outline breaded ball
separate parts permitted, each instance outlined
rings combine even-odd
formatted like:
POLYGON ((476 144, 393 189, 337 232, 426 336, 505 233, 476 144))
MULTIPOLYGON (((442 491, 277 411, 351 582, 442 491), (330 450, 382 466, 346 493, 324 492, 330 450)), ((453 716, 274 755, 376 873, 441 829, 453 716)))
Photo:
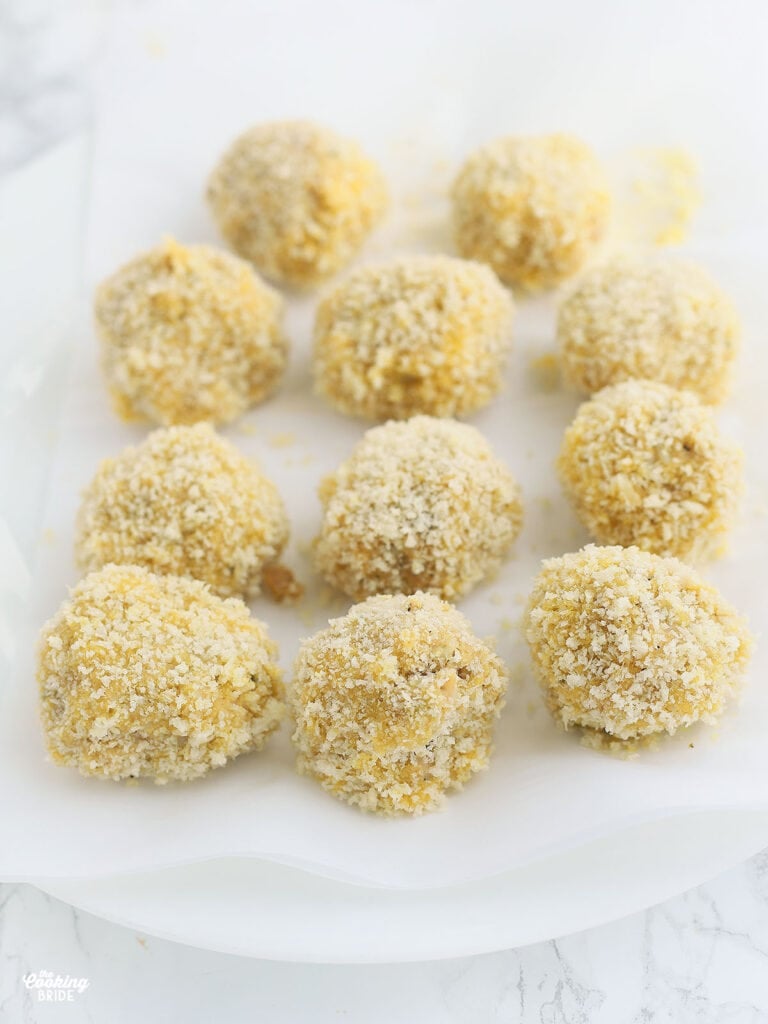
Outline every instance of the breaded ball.
POLYGON ((316 566, 326 580, 356 600, 378 593, 410 593, 421 589, 454 600, 498 567, 520 530, 523 518, 520 490, 510 471, 498 460, 478 429, 453 421, 420 416, 405 422, 392 422, 369 430, 337 471, 322 482, 320 492, 324 518, 314 549, 316 566))
POLYGON ((156 422, 164 425, 230 421, 272 393, 281 378, 287 359, 287 343, 280 327, 283 304, 277 293, 262 282, 247 262, 206 245, 183 246, 168 238, 161 245, 133 259, 100 285, 95 297, 95 326, 101 342, 103 366, 115 411, 126 421, 156 422))
POLYGON ((487 266, 444 256, 414 256, 356 270, 322 301, 316 316, 314 373, 317 391, 342 413, 373 419, 403 419, 420 412, 444 417, 467 415, 488 404, 501 388, 503 368, 509 348, 513 307, 511 298, 487 266))
POLYGON ((634 545, 657 554, 698 560, 722 553, 723 540, 736 515, 742 484, 743 453, 738 445, 722 436, 710 408, 703 406, 692 392, 678 390, 655 382, 632 380, 603 389, 581 406, 573 422, 566 431, 557 466, 561 482, 583 524, 600 544, 634 545))
POLYGON ((245 752, 259 749, 283 717, 283 692, 276 648, 262 623, 250 617, 247 607, 240 600, 220 600, 202 583, 175 577, 155 575, 138 566, 109 566, 82 579, 42 632, 38 675, 43 723, 50 753, 55 763, 77 767, 82 774, 117 780, 147 776, 158 782, 193 780, 245 752))
POLYGON ((467 620, 451 606, 430 595, 419 593, 409 596, 376 596, 352 608, 346 616, 330 621, 328 628, 303 642, 298 656, 292 698, 296 727, 293 738, 298 750, 297 770, 316 779, 332 794, 365 810, 388 815, 399 813, 417 814, 437 807, 446 791, 459 788, 475 772, 486 769, 491 751, 493 723, 502 708, 507 679, 501 660, 473 633, 467 620))
POLYGON ((553 287, 582 269, 607 230, 611 201, 604 175, 592 151, 579 139, 563 134, 540 136, 499 138, 473 152, 462 167, 452 189, 454 236, 461 255, 490 264, 504 283, 532 290, 553 287))
POLYGON ((526 613, 526 635, 537 674, 553 714, 566 729, 573 724, 625 741, 660 733, 670 733, 699 721, 713 722, 741 681, 750 655, 751 639, 745 622, 714 588, 678 559, 665 558, 633 548, 588 546, 578 552, 545 561, 533 587, 526 613))
POLYGON ((384 213, 388 202, 386 186, 378 167, 361 150, 357 144, 309 121, 287 121, 256 125, 237 138, 225 152, 208 181, 207 199, 222 235, 237 253, 253 262, 262 273, 280 283, 300 287, 311 286, 335 273, 350 261, 384 213))
POLYGON ((285 508, 275 485, 231 444, 217 435, 208 423, 190 427, 161 428, 153 432, 138 447, 128 447, 116 457, 104 459, 84 493, 78 517, 75 543, 78 562, 86 572, 111 563, 140 565, 154 572, 188 577, 204 581, 220 596, 251 596, 259 591, 265 568, 275 564, 286 543, 289 530, 285 508))
POLYGON ((589 395, 608 385, 634 378, 650 379, 696 392, 703 401, 712 404, 722 402, 729 392, 731 373, 738 347, 739 321, 729 300, 705 271, 695 266, 670 261, 658 262, 621 258, 594 268, 583 276, 560 306, 557 331, 563 379, 573 389, 589 395))

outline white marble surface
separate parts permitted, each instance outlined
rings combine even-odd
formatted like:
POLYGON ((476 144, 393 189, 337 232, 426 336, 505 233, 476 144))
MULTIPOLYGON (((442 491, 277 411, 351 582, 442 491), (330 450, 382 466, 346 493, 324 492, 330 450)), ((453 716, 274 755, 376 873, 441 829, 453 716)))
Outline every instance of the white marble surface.
MULTIPOLYGON (((617 1024, 624 1021, 647 1022, 756 1024, 768 1020, 768 851, 706 885, 646 912, 582 934, 506 953, 433 964, 372 967, 318 967, 258 962, 179 946, 110 924, 51 899, 29 885, 0 886, 0 1022, 55 1022, 218 1021, 319 1022, 345 1020, 371 1022, 449 1021, 617 1024), (88 987, 69 1001, 54 1004, 37 1000, 36 990, 25 987, 23 977, 46 971, 88 980, 88 987)), ((88 121, 87 71, 109 12, 107 3, 44 0, 0 0, 0 170, 18 167, 88 121)))
POLYGON ((387 1024, 447 1022, 523 1024, 647 1024, 761 1024, 768 1021, 768 851, 710 883, 658 907, 592 931, 518 950, 472 958, 422 964, 370 967, 309 966, 253 961, 173 944, 104 922, 48 897, 29 886, 7 885, 0 888, 0 1020, 9 1024, 175 1022, 268 1022, 272 1024, 322 1024, 341 1021, 387 1024), (90 981, 86 991, 58 1005, 41 1002, 23 985, 22 976, 46 970, 90 981))

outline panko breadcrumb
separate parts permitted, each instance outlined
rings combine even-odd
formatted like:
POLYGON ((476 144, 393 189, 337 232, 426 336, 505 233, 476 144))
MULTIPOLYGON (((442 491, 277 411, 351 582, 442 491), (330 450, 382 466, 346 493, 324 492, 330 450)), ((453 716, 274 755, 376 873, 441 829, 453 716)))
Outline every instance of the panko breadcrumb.
POLYGON ((135 258, 102 283, 95 296, 95 325, 101 342, 103 366, 115 410, 124 420, 154 422, 166 425, 207 421, 219 423, 229 422, 272 393, 281 378, 287 359, 287 343, 280 326, 283 304, 277 293, 262 282, 247 262, 207 245, 183 246, 169 238, 159 246, 135 258))
POLYGON ((740 683, 750 656, 751 638, 745 622, 723 598, 691 568, 674 558, 664 558, 632 548, 587 546, 580 552, 546 560, 534 584, 527 608, 526 636, 537 675, 554 716, 565 728, 575 725, 625 741, 660 733, 674 734, 676 730, 699 721, 713 722, 740 683))
POLYGON ((519 487, 509 470, 495 456, 485 439, 474 427, 448 420, 419 416, 405 422, 391 422, 368 430, 346 461, 321 484, 320 495, 324 510, 321 532, 315 543, 315 562, 320 574, 355 600, 379 593, 411 593, 419 589, 453 600, 497 568, 521 529, 522 509, 519 487))
POLYGON ((443 417, 466 415, 486 405, 501 389, 503 368, 509 348, 513 307, 511 298, 490 269, 473 262, 441 256, 414 256, 356 270, 322 301, 317 313, 315 331, 315 377, 317 390, 342 412, 371 419, 403 419, 420 412, 443 417))
POLYGON ((634 378, 647 379, 694 391, 708 404, 721 403, 730 391, 731 373, 738 347, 739 328, 737 315, 729 300, 705 271, 693 265, 669 261, 640 260, 623 257, 592 269, 581 278, 560 306, 557 331, 564 381, 573 389, 589 395, 608 385, 634 378))
POLYGON ((473 152, 460 170, 452 189, 454 234, 458 251, 464 256, 490 264, 504 283, 529 289, 552 288, 581 269, 607 230, 612 202, 602 170, 591 150, 579 139, 562 134, 540 136, 499 138, 473 152))
POLYGON ((208 181, 207 198, 222 235, 237 253, 253 262, 262 273, 281 283, 301 287, 312 285, 338 271, 351 260, 387 208, 387 190, 380 171, 355 143, 309 121, 287 121, 256 125, 237 138, 222 157, 208 181))
POLYGON ((141 565, 154 572, 189 577, 204 581, 220 596, 251 596, 259 591, 264 571, 274 566, 286 543, 289 530, 285 508, 275 485, 208 424, 157 429, 137 447, 128 447, 116 457, 104 459, 84 494, 78 517, 75 546, 79 565, 88 572, 110 563, 141 565))
POLYGON ((293 738, 298 750, 297 770, 315 778, 332 794, 365 810, 388 815, 399 813, 417 814, 438 806, 446 790, 459 788, 473 773, 486 768, 492 748, 492 727, 502 707, 507 678, 504 666, 487 645, 474 636, 467 620, 451 606, 430 595, 419 593, 409 596, 377 596, 353 607, 345 617, 331 620, 327 628, 301 644, 291 698, 297 724, 293 738))
POLYGON ((657 554, 699 560, 722 553, 723 539, 734 520, 742 487, 743 454, 739 446, 721 435, 711 409, 701 404, 694 394, 653 382, 632 380, 603 389, 581 406, 573 422, 566 431, 558 462, 559 477, 581 520, 598 543, 632 545, 657 554))
POLYGON ((50 753, 55 763, 77 767, 82 774, 117 780, 147 776, 158 782, 193 780, 245 752, 259 749, 284 716, 283 692, 276 648, 264 625, 251 617, 245 605, 235 598, 223 602, 198 581, 153 574, 139 567, 110 565, 82 580, 42 632, 38 673, 43 724, 50 753))

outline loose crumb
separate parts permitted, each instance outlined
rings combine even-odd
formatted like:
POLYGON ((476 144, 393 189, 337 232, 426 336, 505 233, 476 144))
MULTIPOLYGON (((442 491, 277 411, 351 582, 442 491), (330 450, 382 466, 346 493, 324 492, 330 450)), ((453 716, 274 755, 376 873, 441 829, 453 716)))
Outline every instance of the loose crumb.
POLYGON ((290 569, 284 565, 270 564, 262 572, 262 583, 265 590, 272 599, 279 603, 294 604, 301 600, 304 595, 305 588, 295 577, 290 569))
POLYGON ((550 393, 559 389, 560 383, 560 373, 559 358, 557 353, 545 353, 532 358, 529 363, 536 388, 545 393, 550 393))
POLYGON ((295 444, 296 440, 296 436, 294 433, 286 432, 282 432, 269 435, 269 442, 272 447, 280 449, 281 448, 287 448, 295 444))
POLYGON ((646 231, 651 230, 651 240, 659 246, 680 245, 685 239, 691 222, 701 203, 701 195, 698 182, 698 169, 694 158, 684 150, 675 148, 656 148, 636 151, 634 155, 636 161, 642 165, 632 183, 634 195, 634 220, 646 231))

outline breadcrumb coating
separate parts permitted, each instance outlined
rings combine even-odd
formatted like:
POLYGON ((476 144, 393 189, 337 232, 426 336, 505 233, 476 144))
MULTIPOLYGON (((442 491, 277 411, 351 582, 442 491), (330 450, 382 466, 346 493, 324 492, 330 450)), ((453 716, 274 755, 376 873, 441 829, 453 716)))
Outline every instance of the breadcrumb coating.
POLYGON ((391 422, 368 430, 346 461, 321 483, 320 496, 324 511, 321 530, 314 549, 316 568, 327 580, 356 600, 378 593, 407 593, 423 590, 454 600, 498 567, 522 527, 522 506, 519 487, 509 470, 498 460, 478 429, 452 421, 419 416, 405 422, 391 422))
POLYGON ((657 554, 700 560, 722 553, 724 536, 734 521, 743 484, 742 475, 743 453, 739 446, 721 435, 710 408, 702 405, 694 394, 653 382, 632 380, 603 389, 590 401, 583 404, 565 434, 557 466, 560 479, 581 521, 600 544, 634 545, 657 554))
POLYGON ((95 298, 95 322, 102 349, 102 361, 115 412, 126 421, 155 422, 165 425, 231 421, 272 393, 283 374, 287 357, 287 343, 280 326, 284 304, 276 292, 263 283, 246 261, 206 245, 183 246, 168 238, 162 244, 132 260, 100 285, 95 298))
POLYGON ((461 255, 489 263, 504 283, 533 290, 553 287, 582 268, 607 230, 612 203, 603 172, 593 153, 581 140, 561 133, 541 136, 502 137, 472 152, 460 171, 452 188, 454 237, 461 255))
POLYGON ((572 724, 625 740, 675 731, 698 721, 713 722, 741 681, 751 653, 751 637, 744 621, 719 593, 693 570, 675 558, 665 558, 633 548, 588 546, 578 552, 545 561, 534 584, 526 612, 526 636, 538 677, 555 718, 567 729, 572 724))
POLYGON ((316 316, 314 370, 317 391, 341 412, 370 419, 403 419, 420 412, 443 417, 467 415, 486 405, 501 389, 503 368, 509 348, 513 306, 511 298, 490 269, 477 263, 441 256, 413 256, 355 270, 320 305, 316 316))
POLYGON ((355 143, 309 121, 287 121, 256 125, 237 138, 225 152, 208 181, 207 199, 222 235, 237 253, 253 262, 261 272, 280 283, 300 287, 311 286, 337 272, 350 261, 384 213, 388 204, 387 190, 380 170, 355 143))
POLYGON ((293 738, 298 750, 297 770, 318 780, 330 793, 364 810, 389 815, 401 813, 418 814, 438 806, 447 790, 460 788, 472 774, 487 767, 492 747, 492 727, 500 712, 507 683, 505 667, 486 644, 474 636, 467 620, 453 607, 428 594, 417 593, 410 596, 377 596, 353 607, 345 617, 331 620, 328 627, 303 643, 298 656, 292 701, 297 726, 293 738))
POLYGON ((738 318, 730 301, 705 271, 693 265, 670 261, 637 260, 623 257, 590 270, 582 277, 560 306, 557 329, 563 379, 572 389, 591 394, 608 385, 637 377, 695 391, 708 405, 723 402, 730 389, 732 368, 738 350, 739 330, 738 318))
POLYGON ((208 424, 157 429, 138 447, 128 447, 116 457, 103 460, 84 494, 77 521, 75 548, 79 565, 87 572, 111 563, 139 565, 157 573, 185 576, 206 582, 218 596, 251 596, 259 592, 264 572, 275 564, 287 541, 289 529, 284 505, 275 485, 208 424))
POLYGON ((245 752, 260 749, 268 735, 277 728, 284 714, 282 682, 275 647, 262 623, 250 617, 247 607, 237 599, 222 601, 197 581, 153 574, 140 567, 109 565, 81 581, 42 631, 38 673, 42 718, 50 753, 55 763, 76 767, 83 775, 114 779, 153 777, 157 783, 193 780, 245 752))

